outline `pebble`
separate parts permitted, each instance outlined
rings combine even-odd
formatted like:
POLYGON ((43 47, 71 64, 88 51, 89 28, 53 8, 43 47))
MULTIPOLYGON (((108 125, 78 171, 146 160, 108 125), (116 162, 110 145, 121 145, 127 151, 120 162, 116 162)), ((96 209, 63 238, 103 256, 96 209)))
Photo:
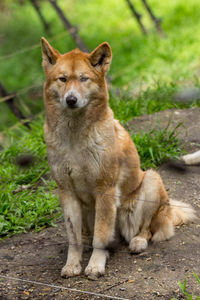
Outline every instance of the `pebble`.
POLYGON ((138 272, 142 272, 142 269, 140 268, 138 268, 138 272))
POLYGON ((121 291, 125 291, 125 288, 121 287, 120 289, 121 291))
POLYGON ((159 292, 155 291, 153 291, 153 294, 157 296, 161 295, 160 294, 159 292))
POLYGON ((151 259, 151 257, 149 257, 145 260, 148 261, 152 260, 151 259))

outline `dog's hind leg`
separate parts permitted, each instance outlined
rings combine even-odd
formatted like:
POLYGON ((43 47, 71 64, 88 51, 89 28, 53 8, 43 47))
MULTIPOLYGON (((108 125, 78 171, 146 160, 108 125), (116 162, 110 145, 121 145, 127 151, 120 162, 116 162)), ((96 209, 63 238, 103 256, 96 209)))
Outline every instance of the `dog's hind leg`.
POLYGON ((59 190, 60 201, 63 208, 65 223, 67 231, 68 239, 69 243, 67 260, 66 265, 62 268, 61 275, 63 277, 70 277, 75 276, 80 274, 82 269, 81 267, 82 253, 82 217, 80 203, 72 193, 59 190))
MULTIPOLYGON (((137 236, 132 237, 129 243, 129 248, 132 253, 139 253, 146 249, 148 245, 148 242, 152 236, 150 231, 150 227, 152 216, 152 208, 155 209, 155 203, 148 201, 146 193, 142 191, 139 197, 138 201, 134 218, 135 220, 134 224, 135 226, 135 232, 139 232, 135 235, 137 236), (139 215, 138 221, 140 222, 137 222, 137 215, 139 215)), ((153 190, 152 188, 151 191, 151 200, 153 199, 152 196, 157 196, 155 192, 157 188, 155 185, 153 190)), ((143 191, 145 187, 146 189, 146 184, 144 182, 143 187, 143 191)))
POLYGON ((99 192, 96 198, 95 215, 94 233, 93 242, 93 251, 90 259, 88 265, 85 270, 85 273, 89 278, 94 279, 105 273, 106 260, 109 254, 106 248, 113 239, 114 237, 116 213, 116 206, 115 189, 111 188, 100 194, 99 192))
MULTIPOLYGON (((159 174, 152 170, 148 170, 146 173, 141 186, 140 191, 139 197, 134 215, 134 220, 133 224, 135 227, 135 236, 129 237, 129 247, 131 251, 137 253, 142 251, 147 248, 148 242, 152 236, 152 220, 154 220, 154 216, 158 214, 158 210, 159 211, 163 209, 166 210, 166 204, 168 208, 169 201, 168 196, 165 190, 161 179, 159 174)), ((170 224, 165 224, 169 230, 171 229, 170 224)), ((168 221, 166 219, 162 221, 168 221)))

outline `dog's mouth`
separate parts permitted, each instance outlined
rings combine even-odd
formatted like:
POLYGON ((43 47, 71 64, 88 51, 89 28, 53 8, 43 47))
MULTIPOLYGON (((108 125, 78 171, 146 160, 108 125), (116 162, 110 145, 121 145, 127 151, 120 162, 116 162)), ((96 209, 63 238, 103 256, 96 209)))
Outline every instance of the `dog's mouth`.
POLYGON ((69 108, 73 110, 79 107, 75 104, 67 104, 67 108, 69 108))

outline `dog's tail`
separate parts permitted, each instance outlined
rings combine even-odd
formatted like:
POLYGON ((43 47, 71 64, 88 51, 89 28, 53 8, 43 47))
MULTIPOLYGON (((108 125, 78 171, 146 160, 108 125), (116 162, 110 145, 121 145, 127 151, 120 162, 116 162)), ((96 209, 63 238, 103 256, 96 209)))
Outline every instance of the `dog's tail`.
POLYGON ((196 165, 200 164, 200 151, 196 151, 196 152, 182 156, 182 161, 187 165, 196 165))
POLYGON ((172 211, 172 219, 173 225, 180 225, 188 223, 195 220, 197 217, 195 211, 190 204, 189 204, 179 201, 171 199, 170 198, 170 203, 172 211))

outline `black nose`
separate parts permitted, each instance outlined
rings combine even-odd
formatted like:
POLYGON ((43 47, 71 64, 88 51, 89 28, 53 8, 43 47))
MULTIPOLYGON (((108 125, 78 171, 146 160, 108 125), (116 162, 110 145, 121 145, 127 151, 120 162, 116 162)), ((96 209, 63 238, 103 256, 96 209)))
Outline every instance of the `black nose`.
POLYGON ((76 103, 77 103, 77 99, 76 96, 72 95, 70 95, 66 97, 66 102, 69 107, 75 107, 76 103))

